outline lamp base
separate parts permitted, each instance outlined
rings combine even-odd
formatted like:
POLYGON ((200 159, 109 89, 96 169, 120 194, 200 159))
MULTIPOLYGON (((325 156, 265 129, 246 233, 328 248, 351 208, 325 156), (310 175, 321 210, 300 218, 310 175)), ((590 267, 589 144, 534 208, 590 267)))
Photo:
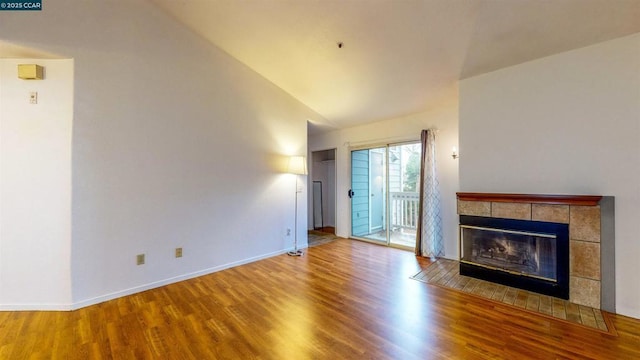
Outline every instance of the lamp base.
POLYGON ((302 256, 303 254, 304 253, 300 250, 293 250, 295 251, 291 251, 287 252, 287 255, 292 256, 302 256))

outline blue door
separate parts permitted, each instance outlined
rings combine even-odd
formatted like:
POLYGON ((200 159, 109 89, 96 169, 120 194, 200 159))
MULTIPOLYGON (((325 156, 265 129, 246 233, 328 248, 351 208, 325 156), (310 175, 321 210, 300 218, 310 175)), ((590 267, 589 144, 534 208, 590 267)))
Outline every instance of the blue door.
POLYGON ((351 151, 351 163, 352 171, 351 178, 352 182, 351 189, 351 202, 352 236, 360 237, 369 234, 370 225, 369 224, 369 149, 351 151))
POLYGON ((386 224, 386 147, 359 150, 351 151, 351 213, 352 227, 351 236, 379 242, 387 243, 386 224))

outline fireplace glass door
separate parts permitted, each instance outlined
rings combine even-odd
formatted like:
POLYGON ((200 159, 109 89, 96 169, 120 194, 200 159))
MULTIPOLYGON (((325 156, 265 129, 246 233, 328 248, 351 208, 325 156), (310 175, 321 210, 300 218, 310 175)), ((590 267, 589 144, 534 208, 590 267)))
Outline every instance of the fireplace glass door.
POLYGON ((461 262, 491 269, 498 270, 514 274, 532 277, 552 282, 558 282, 557 267, 556 234, 549 234, 507 230, 465 225, 461 225, 461 262))

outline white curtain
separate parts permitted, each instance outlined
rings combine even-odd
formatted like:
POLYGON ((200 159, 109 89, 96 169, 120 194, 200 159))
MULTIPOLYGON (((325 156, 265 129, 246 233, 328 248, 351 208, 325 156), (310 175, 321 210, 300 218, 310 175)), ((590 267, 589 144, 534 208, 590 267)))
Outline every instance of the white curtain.
POLYGON ((416 255, 428 257, 439 257, 444 256, 444 245, 442 232, 441 199, 437 174, 435 144, 435 130, 423 130, 421 136, 422 146, 420 180, 420 195, 419 218, 416 237, 416 255))

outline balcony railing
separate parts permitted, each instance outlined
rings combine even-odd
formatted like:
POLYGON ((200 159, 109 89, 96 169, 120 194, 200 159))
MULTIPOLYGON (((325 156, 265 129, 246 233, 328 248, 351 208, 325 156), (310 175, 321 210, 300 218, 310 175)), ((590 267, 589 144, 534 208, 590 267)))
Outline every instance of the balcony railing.
POLYGON ((392 231, 401 230, 417 230, 419 203, 419 193, 415 192, 391 192, 391 202, 390 206, 391 226, 392 231))

